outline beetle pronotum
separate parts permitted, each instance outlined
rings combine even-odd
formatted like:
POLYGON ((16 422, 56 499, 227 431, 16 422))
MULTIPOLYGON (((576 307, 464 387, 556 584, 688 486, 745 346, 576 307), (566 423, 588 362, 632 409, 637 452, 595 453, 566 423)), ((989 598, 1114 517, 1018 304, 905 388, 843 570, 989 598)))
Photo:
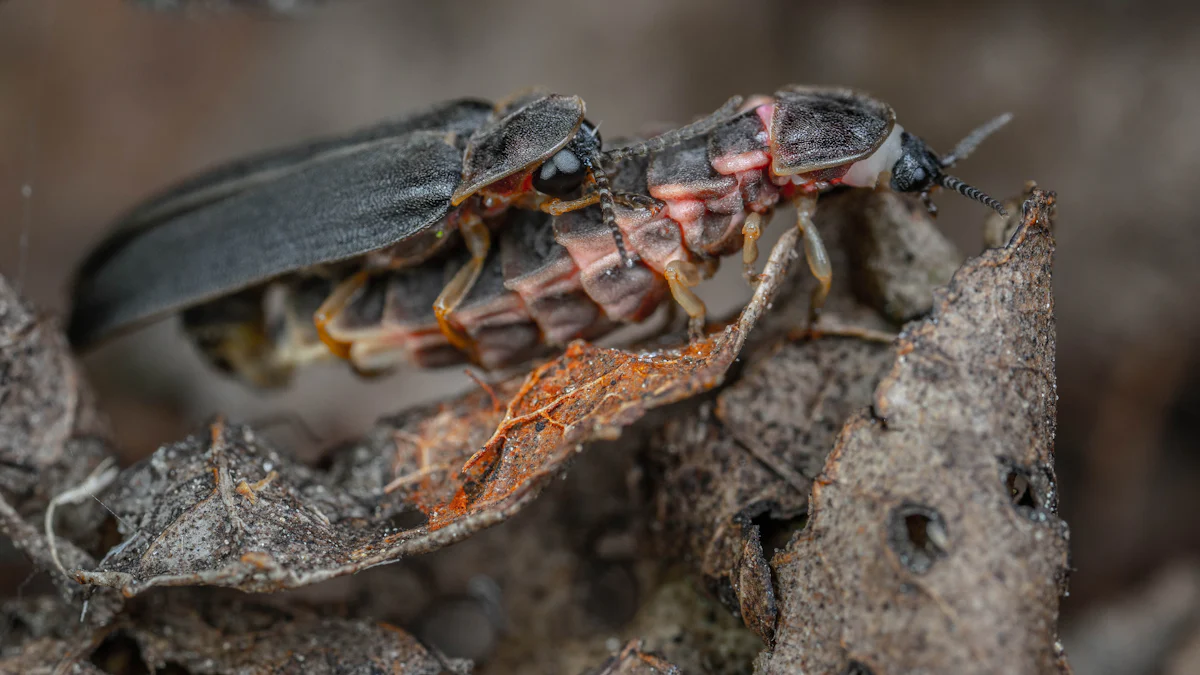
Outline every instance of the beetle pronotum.
POLYGON ((429 364, 447 360, 418 356, 453 346, 486 367, 505 365, 529 350, 478 344, 484 327, 500 327, 504 314, 533 325, 520 344, 595 335, 618 322, 644 319, 668 288, 698 327, 705 305, 691 290, 711 261, 740 249, 747 267, 754 262, 764 219, 781 200, 795 202, 810 269, 821 282, 812 301, 818 310, 829 285, 828 259, 811 220, 816 194, 836 186, 869 187, 889 172, 893 189, 924 194, 940 184, 1002 211, 996 201, 943 172, 1008 119, 1001 117, 971 134, 949 155, 940 158, 896 124, 890 106, 849 90, 793 87, 742 105, 738 97, 699 122, 639 143, 603 152, 578 98, 533 93, 495 107, 467 98, 352 134, 261 156, 215 170, 145 204, 85 264, 79 276, 70 333, 78 346, 170 311, 185 311, 185 324, 211 357, 261 384, 279 379, 252 373, 265 343, 282 370, 326 352, 307 337, 310 316, 324 344, 365 371, 393 364, 405 353, 429 364), (430 304, 437 329, 385 326, 386 298, 373 328, 362 321, 365 300, 378 297, 381 278, 398 285, 389 296, 426 302, 431 288, 439 289, 430 304), (510 227, 555 245, 542 251, 551 257, 503 267, 514 253, 493 250, 497 262, 482 289, 494 228, 503 235, 510 227), (287 297, 271 313, 263 309, 265 282, 286 276, 287 297), (572 321, 556 321, 534 307, 557 301, 572 321), (489 302, 503 296, 510 309, 488 313, 489 302), (454 231, 461 232, 466 247, 446 247, 454 231), (596 310, 583 312, 574 302, 583 298, 596 310), (558 273, 545 277, 550 259, 558 273), (449 275, 444 256, 455 260, 449 275))

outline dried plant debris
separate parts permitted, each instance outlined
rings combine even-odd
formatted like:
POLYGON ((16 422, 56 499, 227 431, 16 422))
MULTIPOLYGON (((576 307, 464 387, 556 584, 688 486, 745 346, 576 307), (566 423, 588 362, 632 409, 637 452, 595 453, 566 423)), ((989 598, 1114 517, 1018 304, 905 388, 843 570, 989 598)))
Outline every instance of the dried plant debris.
POLYGON ((103 441, 105 430, 93 404, 91 392, 80 377, 61 331, 56 323, 39 315, 21 300, 6 280, 0 277, 0 492, 8 495, 9 503, 24 514, 44 508, 53 495, 78 482, 109 454, 103 441))
POLYGON ((26 642, 21 653, 7 657, 0 657, 0 672, 24 675, 110 675, 105 671, 83 658, 87 654, 86 646, 60 640, 42 639, 26 642))
POLYGON ((1053 195, 1037 191, 1024 203, 1022 225, 1007 248, 990 250, 965 264, 936 296, 931 317, 906 327, 897 344, 897 359, 875 393, 872 411, 857 415, 845 426, 812 492, 808 525, 774 561, 780 610, 773 651, 758 664, 763 673, 1019 672, 1048 673, 1068 671, 1055 633, 1059 598, 1066 588, 1068 531, 1057 515, 1053 463, 1056 404, 1053 301, 1051 291, 1053 195))
MULTIPOLYGON (((63 493, 80 484, 104 465, 110 455, 103 428, 86 384, 80 378, 59 327, 22 302, 5 279, 0 276, 0 531, 40 569, 46 570, 64 597, 73 600, 76 619, 91 592, 67 577, 62 567, 92 567, 94 560, 85 549, 95 545, 104 510, 91 499, 79 506, 65 504, 79 499, 61 499, 63 493), (64 505, 47 518, 47 509, 57 496, 64 505), (53 547, 46 533, 48 526, 55 535, 53 547)), ((89 621, 106 621, 120 602, 103 593, 91 606, 89 621)))
POLYGON ((647 453, 661 533, 655 540, 661 555, 682 560, 700 574, 708 589, 770 645, 775 623, 776 602, 767 561, 804 524, 812 479, 820 473, 844 422, 872 402, 873 391, 893 361, 890 322, 930 311, 935 287, 948 281, 960 256, 934 226, 925 208, 916 200, 881 191, 849 191, 824 199, 817 219, 834 261, 835 281, 818 332, 796 330, 807 310, 808 275, 794 277, 742 358, 748 364, 709 402, 689 409, 668 422, 647 453))
POLYGON ((656 478, 655 498, 662 535, 656 542, 665 556, 682 559, 699 572, 709 588, 768 643, 775 624, 775 602, 766 561, 776 548, 785 545, 790 532, 804 525, 811 482, 818 475, 845 419, 869 404, 875 386, 891 358, 888 344, 850 337, 828 336, 815 339, 789 340, 749 356, 750 365, 709 404, 664 426, 660 442, 652 445, 649 460, 656 478), (764 529, 769 541, 761 542, 764 529))
POLYGON ((552 667, 532 668, 528 670, 512 669, 502 672, 543 672, 580 673, 616 653, 622 644, 636 643, 641 651, 652 653, 679 668, 682 673, 703 673, 709 675, 749 675, 756 655, 762 650, 762 641, 691 579, 668 576, 658 580, 658 585, 649 592, 634 618, 619 630, 585 639, 558 643, 559 661, 552 667))
MULTIPOLYGON (((327 611, 278 602, 265 602, 224 592, 188 590, 165 591, 139 600, 114 624, 74 638, 46 635, 30 636, 17 652, 0 657, 0 672, 39 672, 120 673, 173 672, 200 675, 300 673, 405 673, 435 675, 471 672, 468 662, 446 658, 422 646, 412 635, 387 623, 331 617, 327 611)), ((40 626, 41 633, 69 631, 63 626, 52 630, 40 626)), ((61 622, 69 626, 70 616, 58 613, 61 622)))
POLYGON ((641 641, 635 640, 628 643, 618 654, 614 655, 598 668, 586 670, 585 675, 682 675, 679 668, 656 655, 642 651, 641 641))
POLYGON ((79 582, 113 587, 130 596, 153 586, 207 584, 264 592, 300 586, 438 548, 505 519, 526 505, 586 441, 613 438, 652 408, 675 402, 716 386, 740 351, 747 335, 778 291, 798 237, 792 228, 774 248, 753 297, 736 322, 706 338, 678 349, 636 354, 574 342, 562 356, 534 370, 508 402, 498 427, 493 427, 500 398, 512 385, 428 410, 432 418, 406 418, 403 428, 371 435, 374 441, 385 440, 408 447, 381 451, 400 460, 390 467, 412 474, 365 477, 362 469, 383 464, 368 462, 327 476, 303 466, 266 445, 252 430, 215 423, 207 436, 195 436, 164 448, 120 475, 104 501, 116 516, 125 539, 92 570, 77 570, 79 582), (452 441, 483 439, 482 428, 496 431, 459 471, 442 471, 463 448, 440 436, 450 418, 441 418, 449 409, 462 427, 452 441), (391 518, 405 512, 395 502, 401 498, 426 514, 428 522, 396 529, 391 518), (331 478, 352 478, 356 487, 348 489, 331 478), (364 495, 363 484, 378 487, 364 495), (404 458, 415 451, 416 461, 404 458))
POLYGON ((0 496, 0 532, 10 539, 34 564, 38 569, 46 571, 64 599, 70 602, 78 622, 85 622, 89 625, 105 625, 119 610, 122 603, 120 597, 109 589, 95 589, 81 586, 68 576, 67 569, 91 568, 95 566, 95 559, 70 541, 56 537, 52 547, 47 536, 20 516, 4 499, 0 496))
POLYGON ((260 605, 224 594, 176 593, 149 595, 150 602, 135 616, 126 632, 136 643, 146 664, 158 669, 174 662, 191 673, 301 673, 398 672, 425 675, 469 672, 468 664, 446 659, 426 649, 411 634, 385 623, 341 619, 293 606, 260 605))
POLYGON ((81 624, 78 607, 51 596, 42 596, 4 602, 0 607, 0 673, 47 675, 62 673, 76 673, 82 675, 100 674, 105 672, 88 661, 88 655, 106 632, 105 628, 81 624))

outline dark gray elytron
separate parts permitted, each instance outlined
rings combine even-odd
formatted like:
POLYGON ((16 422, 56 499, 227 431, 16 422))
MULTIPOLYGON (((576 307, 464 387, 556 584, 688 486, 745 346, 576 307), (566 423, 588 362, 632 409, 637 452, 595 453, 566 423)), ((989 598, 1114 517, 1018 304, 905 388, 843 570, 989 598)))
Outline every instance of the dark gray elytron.
POLYGON ((735 98, 714 113, 686 127, 604 151, 579 98, 533 92, 496 105, 465 98, 356 132, 250 158, 215 169, 137 207, 81 266, 68 333, 79 348, 171 312, 182 312, 188 332, 214 364, 260 386, 281 384, 294 366, 337 354, 363 372, 379 372, 405 361, 432 366, 468 359, 489 369, 518 362, 545 346, 600 334, 621 323, 644 319, 670 291, 700 329, 705 306, 690 289, 724 256, 742 249, 745 265, 753 264, 765 219, 781 201, 796 204, 810 268, 821 282, 813 299, 814 311, 822 304, 831 277, 827 257, 811 220, 817 194, 839 186, 869 187, 888 174, 892 189, 923 194, 941 185, 1004 212, 995 200, 943 172, 1007 120, 1005 115, 971 133, 951 154, 941 157, 899 126, 889 105, 844 89, 789 87, 771 97, 735 98))

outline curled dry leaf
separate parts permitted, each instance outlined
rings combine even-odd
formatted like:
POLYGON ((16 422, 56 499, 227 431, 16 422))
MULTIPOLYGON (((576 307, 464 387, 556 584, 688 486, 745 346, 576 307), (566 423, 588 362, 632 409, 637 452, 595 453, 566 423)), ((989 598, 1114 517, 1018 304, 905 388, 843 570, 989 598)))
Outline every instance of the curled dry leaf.
POLYGON ((1006 248, 990 250, 965 264, 936 296, 931 317, 908 326, 898 341, 896 361, 875 392, 873 413, 861 412, 847 424, 812 491, 809 525, 774 561, 780 610, 773 651, 759 663, 764 673, 825 672, 989 672, 1057 673, 1068 670, 1056 637, 1057 605, 1067 577, 1066 526, 1057 516, 1052 462, 1056 411, 1053 301, 1051 291, 1053 195, 1036 190, 1024 204, 1022 225, 1006 248))
POLYGON ((9 495, 10 503, 23 514, 43 508, 53 495, 81 480, 110 453, 103 440, 105 430, 95 410, 90 390, 80 377, 61 331, 54 322, 36 314, 34 310, 22 301, 4 278, 0 276, 0 490, 9 495))
POLYGON ((655 542, 662 555, 684 558, 712 591, 769 645, 776 621, 776 599, 767 561, 805 521, 811 482, 820 472, 842 426, 851 415, 869 405, 875 388, 891 362, 892 321, 930 310, 935 286, 949 280, 960 256, 936 228, 921 202, 887 190, 847 192, 823 198, 817 221, 834 263, 835 279, 818 335, 796 330, 807 313, 809 278, 796 275, 742 358, 746 365, 720 390, 714 402, 686 410, 668 422, 647 452, 662 535, 655 542))
MULTIPOLYGON (((45 532, 43 515, 52 499, 78 484, 109 457, 109 448, 88 387, 79 377, 63 336, 54 322, 39 316, 21 300, 5 279, 0 276, 0 531, 40 569, 46 570, 64 597, 74 603, 76 617, 91 593, 70 580, 55 560, 55 554, 68 568, 91 567, 95 562, 84 547, 93 543, 103 510, 91 500, 79 507, 60 508, 60 517, 52 520, 56 546, 52 548, 45 532)), ((119 606, 119 599, 103 593, 92 601, 86 621, 106 621, 119 606)))
POLYGON ((657 519, 664 533, 656 543, 664 555, 684 557, 705 581, 708 587, 768 643, 775 624, 775 598, 765 560, 786 541, 789 533, 804 523, 811 481, 818 473, 844 419, 870 403, 871 392, 886 365, 890 351, 887 344, 850 337, 828 336, 813 340, 789 340, 749 357, 750 365, 719 394, 715 402, 667 424, 651 453, 656 481, 657 519), (765 529, 769 541, 760 540, 765 529))
POLYGON ((39 618, 54 617, 58 626, 38 626, 39 636, 27 636, 19 650, 0 658, 0 673, 90 673, 176 672, 219 675, 240 673, 273 674, 401 673, 417 675, 447 675, 470 672, 469 663, 443 657, 425 648, 409 633, 386 623, 332 617, 329 608, 307 608, 294 603, 259 602, 229 593, 197 592, 189 589, 168 591, 137 602, 114 624, 65 638, 59 635, 73 633, 77 614, 57 608, 42 609, 39 618))
POLYGON ((269 447, 249 429, 215 423, 210 433, 167 446, 121 474, 104 500, 118 518, 125 540, 106 555, 96 570, 78 570, 75 577, 83 583, 115 587, 129 596, 158 585, 222 585, 249 591, 270 591, 304 585, 445 546, 507 518, 527 504, 585 441, 612 437, 652 409, 716 387, 778 290, 797 241, 795 228, 786 232, 772 252, 752 299, 733 325, 680 349, 633 353, 573 343, 562 356, 536 369, 518 388, 512 383, 388 422, 364 442, 370 448, 345 451, 355 460, 330 474, 313 471, 269 447), (392 517, 419 508, 428 518, 426 523, 396 529, 392 517), (491 436, 459 471, 450 470, 462 455, 487 435, 491 436), (499 402, 514 391, 497 428, 499 402))
POLYGON ((448 660, 426 649, 411 634, 387 623, 335 618, 312 610, 274 605, 259 605, 224 594, 176 593, 155 596, 124 631, 137 643, 143 660, 152 668, 162 668, 169 663, 181 665, 190 673, 262 673, 266 675, 300 673, 317 675, 353 672, 397 672, 414 675, 437 675, 469 672, 469 664, 448 660))

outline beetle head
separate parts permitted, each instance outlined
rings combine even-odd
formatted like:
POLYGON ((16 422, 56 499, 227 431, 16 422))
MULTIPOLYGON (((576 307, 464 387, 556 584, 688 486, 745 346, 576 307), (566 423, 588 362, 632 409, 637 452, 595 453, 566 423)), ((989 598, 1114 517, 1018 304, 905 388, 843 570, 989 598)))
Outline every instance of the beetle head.
POLYGON ((901 155, 892 168, 891 188, 901 192, 920 192, 928 204, 928 192, 935 186, 944 187, 992 208, 1002 215, 1008 214, 997 200, 953 176, 946 174, 944 170, 969 155, 982 140, 1011 120, 1011 115, 1004 114, 979 127, 962 140, 950 154, 940 157, 929 148, 923 140, 907 132, 901 134, 901 155))
POLYGON ((581 124, 577 133, 568 144, 534 170, 532 179, 534 188, 541 193, 554 197, 563 198, 576 192, 589 174, 593 159, 600 149, 601 138, 596 127, 585 119, 581 124))
POLYGON ((901 135, 901 156, 892 169, 891 186, 894 190, 902 192, 926 192, 937 183, 937 178, 941 173, 941 162, 935 153, 919 138, 905 131, 901 135))

